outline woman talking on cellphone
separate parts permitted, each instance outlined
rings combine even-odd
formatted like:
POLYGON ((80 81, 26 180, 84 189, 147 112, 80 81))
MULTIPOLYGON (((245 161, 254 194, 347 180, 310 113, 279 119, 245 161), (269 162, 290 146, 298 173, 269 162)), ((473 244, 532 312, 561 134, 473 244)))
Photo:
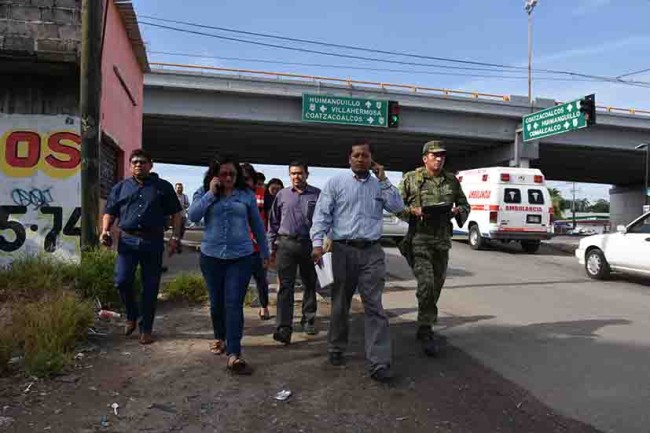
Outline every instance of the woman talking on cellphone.
POLYGON ((243 305, 248 283, 250 279, 254 249, 253 242, 249 236, 249 225, 252 230, 260 251, 264 266, 268 266, 269 251, 266 239, 264 224, 259 213, 254 193, 246 187, 240 164, 234 157, 211 162, 204 179, 204 184, 194 194, 192 203, 188 211, 189 220, 196 223, 204 219, 204 236, 201 246, 200 267, 208 288, 210 300, 210 311, 215 340, 210 345, 211 352, 218 355, 226 353, 228 358, 227 366, 230 371, 236 374, 251 374, 253 369, 241 357, 241 343, 244 322, 243 305))

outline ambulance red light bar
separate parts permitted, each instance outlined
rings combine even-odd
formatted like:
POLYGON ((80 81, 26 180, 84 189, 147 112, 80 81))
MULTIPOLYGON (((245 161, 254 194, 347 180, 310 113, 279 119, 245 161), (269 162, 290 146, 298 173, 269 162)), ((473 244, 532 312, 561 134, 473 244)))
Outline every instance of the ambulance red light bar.
POLYGON ((508 173, 501 173, 500 177, 502 182, 509 182, 510 180, 510 174, 508 173))
POLYGON ((536 183, 540 183, 540 184, 544 182, 544 176, 542 175, 535 175, 534 178, 534 182, 536 183))

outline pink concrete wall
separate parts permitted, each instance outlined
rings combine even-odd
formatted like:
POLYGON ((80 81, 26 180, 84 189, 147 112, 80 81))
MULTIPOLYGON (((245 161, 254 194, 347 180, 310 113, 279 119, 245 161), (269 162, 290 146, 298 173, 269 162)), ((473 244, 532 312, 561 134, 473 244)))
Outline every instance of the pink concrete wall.
POLYGON ((101 123, 102 129, 112 137, 124 153, 124 158, 121 168, 123 176, 128 176, 128 158, 130 153, 133 149, 140 148, 142 143, 143 73, 128 39, 125 27, 113 0, 105 0, 110 2, 107 17, 107 21, 102 63, 102 82, 101 123), (124 82, 118 77, 118 72, 124 82))

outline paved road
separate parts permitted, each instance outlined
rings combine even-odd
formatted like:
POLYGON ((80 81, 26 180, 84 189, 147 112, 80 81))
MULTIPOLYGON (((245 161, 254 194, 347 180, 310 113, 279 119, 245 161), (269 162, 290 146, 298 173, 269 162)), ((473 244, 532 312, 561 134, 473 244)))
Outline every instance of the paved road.
MULTIPOLYGON (((455 242, 451 257, 449 277, 440 302, 442 314, 440 331, 447 335, 450 343, 462 349, 502 375, 527 389, 551 407, 570 417, 577 418, 607 432, 648 432, 650 428, 650 313, 650 281, 621 278, 606 282, 595 282, 585 277, 583 270, 572 256, 544 248, 539 255, 525 255, 515 248, 473 252, 466 244, 455 242)), ((415 320, 414 282, 410 271, 396 249, 386 248, 390 278, 384 302, 396 321, 415 320)))

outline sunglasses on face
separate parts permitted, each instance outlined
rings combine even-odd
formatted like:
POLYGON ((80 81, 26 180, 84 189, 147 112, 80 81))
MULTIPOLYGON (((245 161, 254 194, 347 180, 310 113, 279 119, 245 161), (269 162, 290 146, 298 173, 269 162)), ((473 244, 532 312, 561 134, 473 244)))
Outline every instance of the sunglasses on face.
POLYGON ((149 161, 145 159, 133 159, 132 161, 131 159, 131 164, 135 166, 136 165, 140 164, 141 165, 145 165, 149 163, 149 161))

